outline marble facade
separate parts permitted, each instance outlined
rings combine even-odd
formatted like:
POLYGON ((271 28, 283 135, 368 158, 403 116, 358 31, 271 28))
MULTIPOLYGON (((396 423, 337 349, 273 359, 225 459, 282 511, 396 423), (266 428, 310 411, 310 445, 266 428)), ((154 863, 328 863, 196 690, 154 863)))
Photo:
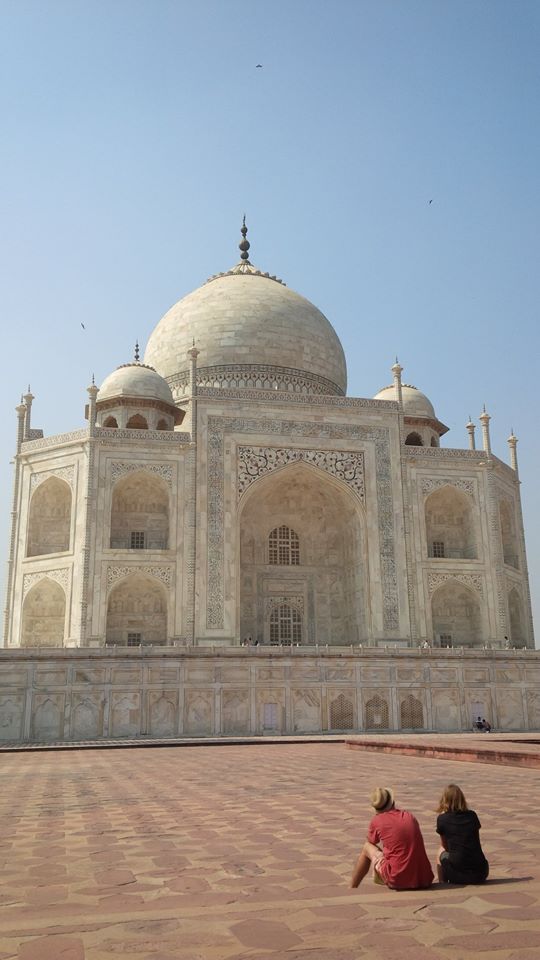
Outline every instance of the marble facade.
POLYGON ((460 653, 453 650, 346 649, 308 652, 300 648, 276 652, 260 646, 247 651, 177 650, 173 649, 103 650, 0 651, 0 742, 36 742, 122 738, 205 737, 321 734, 348 731, 378 732, 407 730, 456 732, 470 730, 475 716, 487 717, 498 731, 540 730, 540 653, 529 651, 489 651, 460 653))
MULTIPOLYGON (((476 450, 475 425, 469 422, 467 447, 439 445, 447 430, 423 392, 402 382, 399 362, 392 367, 393 383, 371 399, 346 397, 346 359, 334 328, 314 305, 250 263, 244 224, 241 262, 180 300, 153 329, 142 363, 137 344, 134 359, 87 389, 86 427, 48 438, 33 427, 30 389, 17 408, 17 429, 2 672, 24 663, 29 690, 11 694, 3 713, 6 728, 26 738, 57 730, 57 736, 116 736, 184 732, 190 735, 243 732, 381 728, 468 729, 469 702, 459 687, 477 656, 491 693, 485 709, 504 728, 513 723, 496 697, 498 653, 487 659, 484 650, 499 651, 513 677, 518 660, 513 647, 533 652, 534 644, 515 437, 509 438, 510 465, 491 452, 488 413, 481 414, 482 448, 476 450), (43 692, 34 678, 56 671, 65 678, 43 692), (90 657, 88 688, 74 679, 85 656, 90 657), (424 646, 442 659, 417 661, 416 652, 424 646), (259 660, 243 645, 248 638, 258 645, 259 660), (403 700, 396 691, 402 682, 411 686, 403 700), (213 660, 207 649, 221 650, 224 660, 213 660), (148 682, 150 663, 156 672, 156 687, 148 682), (381 650, 396 650, 395 664, 381 650), (349 660, 336 653, 353 649, 349 660)), ((507 696, 520 730, 532 722, 532 709, 515 693, 507 696)))

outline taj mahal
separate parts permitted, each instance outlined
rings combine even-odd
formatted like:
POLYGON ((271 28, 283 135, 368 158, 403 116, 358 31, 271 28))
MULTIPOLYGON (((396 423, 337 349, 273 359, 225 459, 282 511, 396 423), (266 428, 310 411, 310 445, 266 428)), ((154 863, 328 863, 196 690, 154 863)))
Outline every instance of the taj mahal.
POLYGON ((489 413, 464 426, 464 443, 446 444, 448 430, 428 396, 402 380, 403 368, 396 359, 391 379, 373 398, 348 397, 346 359, 336 331, 319 309, 276 277, 252 265, 244 220, 239 262, 178 301, 151 331, 142 360, 136 344, 134 358, 87 388, 86 425, 49 438, 33 426, 33 397, 29 389, 18 407, 3 658, 12 669, 60 671, 59 686, 27 706, 22 686, 33 685, 30 674, 10 693, 11 712, 20 693, 19 730, 53 729, 61 737, 77 722, 94 736, 154 731, 164 724, 169 733, 320 729, 463 729, 478 709, 505 725, 503 701, 510 704, 516 730, 540 724, 540 706, 527 685, 533 674, 520 661, 534 646, 515 435, 508 437, 509 464, 491 452, 489 413), (132 670, 121 700, 102 692, 118 670, 132 670), (399 692, 401 680, 408 690, 404 701, 399 692), (295 682, 298 663, 305 669, 295 682))

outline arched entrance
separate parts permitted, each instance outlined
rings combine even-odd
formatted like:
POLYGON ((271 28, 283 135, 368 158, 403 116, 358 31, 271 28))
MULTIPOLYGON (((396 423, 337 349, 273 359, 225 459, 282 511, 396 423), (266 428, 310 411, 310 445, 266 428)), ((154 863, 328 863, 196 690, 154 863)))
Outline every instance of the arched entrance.
POLYGON ((65 481, 55 477, 51 477, 39 484, 32 497, 29 512, 27 547, 27 557, 36 556, 53 553, 68 551, 70 544, 71 509, 72 496, 70 487, 65 481))
POLYGON ((22 621, 21 647, 62 647, 64 642, 66 599, 64 590, 58 583, 47 578, 42 578, 29 591, 24 601, 22 621))
POLYGON ((154 474, 144 471, 137 471, 119 480, 114 487, 112 497, 110 547, 118 549, 167 549, 169 534, 169 495, 166 483, 154 474))
POLYGON ((436 646, 450 647, 455 646, 473 647, 482 645, 482 614, 478 594, 473 590, 453 579, 449 579, 434 592, 432 599, 432 615, 434 642, 436 646))
POLYGON ((425 514, 427 545, 427 555, 432 558, 473 559, 477 557, 471 497, 451 485, 445 485, 428 496, 425 503, 425 514))
POLYGON ((344 644, 357 643, 369 634, 368 605, 365 598, 367 578, 363 508, 355 496, 343 485, 316 468, 304 463, 294 463, 276 471, 255 482, 244 496, 239 516, 240 556, 240 638, 251 637, 261 643, 344 644))
POLYGON ((164 645, 167 641, 167 597, 164 587, 154 578, 138 573, 121 580, 112 590, 108 599, 106 633, 107 643, 130 646, 151 645, 164 645))

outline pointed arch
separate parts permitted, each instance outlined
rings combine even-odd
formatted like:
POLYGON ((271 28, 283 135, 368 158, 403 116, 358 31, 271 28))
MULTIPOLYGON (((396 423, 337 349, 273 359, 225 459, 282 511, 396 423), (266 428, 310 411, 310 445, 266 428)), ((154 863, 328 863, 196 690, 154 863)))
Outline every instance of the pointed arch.
POLYGON ((45 577, 34 584, 27 594, 23 603, 22 620, 21 647, 62 647, 64 643, 66 607, 66 596, 62 587, 57 582, 45 577))
POLYGON ((341 693, 331 701, 330 706, 329 726, 331 730, 350 730, 354 729, 354 707, 352 699, 341 693))
POLYGON ((166 482, 155 474, 144 470, 138 470, 119 479, 113 487, 111 509, 110 542, 111 549, 167 549, 169 538, 169 492, 166 482))
POLYGON ((478 593, 473 589, 454 578, 450 578, 434 591, 431 601, 432 621, 434 642, 435 646, 453 646, 474 647, 481 646, 483 641, 483 623, 482 610, 478 593))
POLYGON ((418 432, 412 430, 406 437, 405 441, 405 445, 424 446, 422 438, 418 432))
POLYGON ((463 559, 477 559, 475 526, 471 496, 451 484, 445 484, 428 495, 425 501, 425 519, 427 546, 427 555, 432 558, 463 559))
MULTIPOLYGON (((333 645, 356 643, 368 635, 369 629, 368 571, 365 512, 361 500, 348 484, 319 467, 301 460, 295 460, 265 473, 246 489, 240 501, 238 515, 240 550, 239 593, 240 635, 256 637, 262 643, 280 642, 278 614, 270 615, 269 601, 275 604, 276 599, 297 609, 302 624, 291 625, 291 634, 297 636, 300 629, 303 644, 328 643, 333 645)), ((291 612, 291 621, 297 617, 291 612)))
POLYGON ((383 697, 378 694, 374 694, 365 704, 365 729, 389 729, 389 708, 388 701, 383 697))
POLYGON ((115 644, 124 646, 163 645, 167 643, 168 610, 168 596, 165 587, 155 578, 141 572, 134 572, 116 583, 112 588, 107 603, 106 638, 108 644, 115 644))
POLYGON ((35 556, 68 551, 70 547, 72 496, 71 488, 68 483, 59 477, 51 476, 38 485, 31 498, 29 512, 27 543, 27 557, 35 556))
POLYGON ((423 706, 420 700, 410 693, 401 701, 400 708, 400 727, 403 729, 424 729, 424 717, 423 706))
POLYGON ((148 430, 148 423, 145 417, 140 414, 133 414, 128 420, 126 426, 129 429, 148 430))
POLYGON ((118 423, 116 417, 113 416, 109 416, 104 420, 103 425, 105 428, 118 428, 118 423))

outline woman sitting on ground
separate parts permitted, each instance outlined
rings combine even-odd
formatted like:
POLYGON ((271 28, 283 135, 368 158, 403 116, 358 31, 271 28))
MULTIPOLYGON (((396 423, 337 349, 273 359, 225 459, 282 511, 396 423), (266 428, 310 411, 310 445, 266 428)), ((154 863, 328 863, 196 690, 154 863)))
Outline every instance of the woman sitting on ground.
POLYGON ((437 874, 440 882, 460 884, 479 884, 486 881, 489 871, 489 865, 482 850, 479 835, 481 824, 475 811, 469 809, 462 790, 456 784, 450 784, 444 789, 437 810, 438 814, 436 830, 440 837, 442 845, 438 855, 437 874))

